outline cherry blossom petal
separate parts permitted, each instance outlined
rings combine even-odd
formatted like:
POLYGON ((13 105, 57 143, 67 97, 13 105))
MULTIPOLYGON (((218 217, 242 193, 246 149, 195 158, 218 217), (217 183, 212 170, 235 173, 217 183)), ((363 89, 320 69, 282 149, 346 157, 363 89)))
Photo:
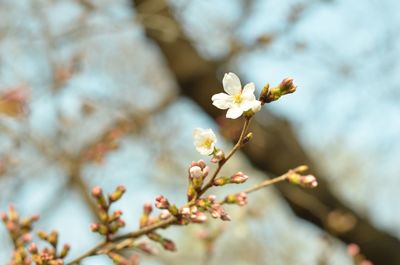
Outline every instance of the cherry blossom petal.
POLYGON ((232 108, 230 108, 227 112, 226 117, 228 118, 235 119, 241 116, 243 112, 244 111, 240 108, 236 107, 232 108))
POLYGON ((253 104, 252 108, 251 108, 254 113, 258 112, 260 111, 262 106, 261 107, 261 102, 257 100, 253 102, 253 104))
POLYGON ((212 96, 213 105, 220 109, 227 109, 232 105, 232 101, 231 96, 225 93, 220 93, 212 96))
POLYGON ((225 92, 229 94, 230 95, 236 95, 241 93, 241 89, 242 89, 240 80, 236 74, 230 72, 230 73, 224 75, 223 80, 223 85, 225 92))
POLYGON ((243 97, 247 99, 255 99, 255 94, 254 96, 255 88, 255 84, 251 82, 251 83, 246 84, 243 89, 242 94, 243 97))

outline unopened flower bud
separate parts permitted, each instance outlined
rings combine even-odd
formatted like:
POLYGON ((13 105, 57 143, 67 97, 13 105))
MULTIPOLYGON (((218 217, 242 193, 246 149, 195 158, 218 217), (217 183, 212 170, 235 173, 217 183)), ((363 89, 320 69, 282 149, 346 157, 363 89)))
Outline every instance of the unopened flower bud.
POLYGON ((60 258, 62 258, 62 259, 66 257, 68 254, 70 249, 70 245, 68 244, 64 244, 60 254, 60 258))
POLYGON ((152 210, 152 205, 149 203, 145 203, 143 207, 143 214, 147 216, 149 216, 151 214, 152 210))
POLYGON ((169 203, 169 202, 164 196, 160 195, 155 198, 156 202, 155 201, 155 206, 160 209, 168 209, 170 204, 169 203))
POLYGON ((29 233, 22 235, 22 239, 24 243, 28 243, 29 242, 33 240, 31 239, 33 239, 31 234, 29 233))
POLYGON ((203 223, 207 221, 207 216, 202 212, 198 211, 194 213, 192 212, 191 218, 190 218, 192 222, 197 223, 203 223))
POLYGON ((38 237, 43 240, 47 241, 48 236, 47 233, 42 230, 39 230, 37 233, 38 237))
POLYGON ((240 206, 242 206, 246 205, 248 201, 247 200, 247 194, 243 192, 235 194, 232 194, 225 197, 224 202, 228 203, 229 204, 236 204, 240 206))
POLYGON ((267 101, 269 90, 269 84, 267 83, 263 88, 261 92, 259 98, 259 100, 263 106, 267 101))
POLYGON ((91 231, 93 232, 97 232, 99 229, 99 224, 94 223, 93 222, 90 226, 91 231))
POLYGON ((304 176, 296 173, 292 171, 288 173, 287 179, 290 183, 298 185, 305 188, 314 188, 318 186, 318 183, 314 175, 306 175, 304 176))
POLYGON ((183 218, 189 218, 191 214, 190 208, 188 207, 184 207, 180 210, 180 214, 181 214, 183 218))
POLYGON ((38 249, 35 243, 31 243, 28 250, 31 254, 36 254, 38 253, 38 249))
POLYGON ((93 188, 92 191, 92 196, 96 198, 98 198, 102 195, 102 191, 101 187, 97 186, 93 188))
POLYGON ((247 144, 250 140, 251 142, 252 137, 253 139, 253 134, 254 133, 250 132, 243 138, 242 143, 243 144, 247 144))
POLYGON ((350 254, 348 255, 354 256, 358 255, 360 253, 360 249, 358 245, 353 243, 349 244, 347 247, 347 252, 350 254))
POLYGON ((246 205, 248 201, 247 200, 247 194, 243 192, 242 192, 238 194, 237 193, 236 200, 236 204, 240 206, 242 206, 246 205))
POLYGON ((121 219, 119 219, 109 225, 110 233, 114 234, 115 233, 120 229, 120 228, 125 226, 125 222, 121 219))
POLYGON ((239 184, 246 182, 248 178, 249 177, 242 172, 237 172, 237 173, 230 177, 230 183, 239 184))
POLYGON ((201 178, 203 175, 202 169, 198 166, 195 166, 191 167, 189 171, 190 173, 190 177, 193 178, 201 178))
POLYGON ((189 168, 189 178, 191 179, 196 178, 200 178, 204 179, 208 174, 209 172, 209 168, 204 161, 205 160, 200 160, 196 162, 194 161, 193 160, 189 168))
POLYGON ((293 82, 293 78, 286 78, 284 79, 283 79, 279 86, 281 93, 281 95, 289 94, 295 92, 297 87, 297 85, 293 82))
POLYGON ((107 208, 108 206, 108 204, 103 194, 103 193, 102 189, 98 186, 97 186, 92 189, 92 195, 96 200, 98 205, 103 208, 107 208))
POLYGON ((163 239, 162 242, 162 246, 163 246, 165 250, 172 251, 176 251, 176 247, 174 242, 168 239, 163 239))
POLYGON ((218 150, 214 153, 212 160, 211 158, 211 162, 213 163, 218 163, 224 160, 225 159, 225 155, 223 151, 220 149, 218 150))
POLYGON ((47 239, 47 240, 52 246, 56 247, 56 246, 58 242, 58 232, 53 230, 49 235, 47 239))
POLYGON ((125 193, 126 189, 124 186, 120 185, 121 186, 118 186, 114 192, 109 195, 109 200, 110 202, 114 202, 120 199, 124 193, 125 193))
POLYGON ((230 183, 230 178, 228 177, 220 177, 215 179, 214 178, 213 185, 216 186, 222 186, 227 184, 230 183))

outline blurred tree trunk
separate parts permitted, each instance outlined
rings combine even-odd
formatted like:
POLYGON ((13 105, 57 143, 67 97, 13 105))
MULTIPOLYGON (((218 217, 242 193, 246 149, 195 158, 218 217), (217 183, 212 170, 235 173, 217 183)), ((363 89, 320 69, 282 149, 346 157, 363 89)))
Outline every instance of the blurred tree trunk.
MULTIPOLYGON (((255 121, 252 127, 255 137, 255 143, 244 149, 245 153, 257 168, 266 172, 278 175, 301 164, 308 164, 320 182, 318 188, 313 190, 304 190, 284 183, 276 186, 294 211, 300 217, 311 222, 347 243, 355 243, 359 245, 366 256, 376 264, 395 265, 400 264, 400 241, 392 235, 375 227, 367 220, 361 217, 333 194, 328 184, 324 179, 323 174, 318 173, 318 168, 302 147, 292 127, 289 122, 267 111, 267 122, 260 123, 255 121)), ((221 62, 215 61, 208 61, 201 57, 190 41, 185 35, 179 23, 174 17, 165 0, 132 0, 137 13, 141 15, 147 36, 158 45, 165 58, 166 62, 180 87, 182 93, 195 101, 213 118, 217 118, 222 113, 211 104, 211 96, 221 90, 221 81, 216 76, 219 69, 223 66, 221 62), (180 35, 176 40, 169 42, 161 39, 159 32, 146 27, 146 20, 151 19, 151 15, 156 13, 169 19, 180 35), (151 1, 151 6, 164 7, 153 9, 148 5, 151 1)))

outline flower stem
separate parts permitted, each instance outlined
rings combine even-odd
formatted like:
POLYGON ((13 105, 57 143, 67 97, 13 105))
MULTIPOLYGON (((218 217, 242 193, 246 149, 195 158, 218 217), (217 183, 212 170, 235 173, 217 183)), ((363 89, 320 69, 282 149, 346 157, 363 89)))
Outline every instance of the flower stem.
POLYGON ((232 157, 235 152, 241 148, 243 144, 243 140, 249 127, 251 119, 251 117, 245 117, 245 121, 239 138, 237 142, 228 154, 223 160, 219 162, 218 166, 214 173, 210 179, 197 195, 196 198, 198 198, 203 194, 210 188, 213 186, 213 183, 215 179, 218 175, 220 171, 227 161, 232 157))
POLYGON ((81 260, 82 260, 87 257, 96 255, 99 251, 107 245, 117 243, 125 239, 130 238, 130 239, 137 238, 148 233, 163 227, 167 227, 171 225, 176 221, 176 217, 172 217, 168 219, 142 228, 138 230, 128 233, 112 238, 108 241, 105 241, 100 243, 80 256, 69 262, 65 265, 70 265, 79 264, 81 260))

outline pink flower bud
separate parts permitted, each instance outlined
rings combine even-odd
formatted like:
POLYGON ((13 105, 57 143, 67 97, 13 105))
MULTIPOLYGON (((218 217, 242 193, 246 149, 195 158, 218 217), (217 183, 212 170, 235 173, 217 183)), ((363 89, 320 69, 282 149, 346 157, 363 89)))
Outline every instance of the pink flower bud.
POLYGON ((318 186, 318 183, 316 179, 313 175, 305 175, 305 176, 298 174, 292 170, 288 172, 287 179, 290 183, 295 184, 301 186, 305 188, 314 188, 318 186))
POLYGON ((236 195, 236 204, 240 206, 242 206, 246 205, 248 201, 247 200, 247 194, 243 192, 242 192, 236 195))
POLYGON ((316 176, 310 175, 305 175, 307 176, 302 176, 301 180, 300 180, 303 187, 310 188, 314 188, 318 186, 318 183, 315 177, 316 176))
POLYGON ((32 239, 33 239, 31 234, 30 233, 26 233, 28 234, 24 234, 22 237, 22 240, 26 243, 32 241, 32 239))
POLYGON ((350 254, 348 255, 354 256, 358 255, 360 251, 359 246, 356 244, 352 243, 347 246, 347 252, 350 254))
POLYGON ((225 156, 224 152, 221 150, 217 150, 219 151, 215 152, 213 158, 211 160, 212 163, 218 163, 223 160, 224 160, 225 156))
POLYGON ((188 207, 183 207, 180 212, 183 218, 189 218, 191 214, 190 208, 188 207))
POLYGON ((198 166, 193 166, 189 169, 190 175, 190 177, 193 178, 199 178, 203 177, 203 173, 201 168, 198 166))
POLYGON ((97 186, 92 189, 92 193, 93 197, 98 198, 102 195, 102 191, 101 187, 97 186))
POLYGON ((207 221, 207 217, 203 212, 199 212, 199 211, 195 213, 192 213, 191 217, 191 221, 195 223, 203 223, 207 221))
POLYGON ((200 160, 197 162, 192 161, 190 166, 189 169, 189 176, 191 179, 196 178, 200 178, 204 179, 208 174, 209 172, 209 168, 205 163, 203 160, 200 160))
POLYGON ((172 251, 176 251, 176 247, 173 241, 172 241, 168 239, 163 239, 162 244, 165 250, 172 251))
POLYGON ((237 172, 237 173, 232 176, 231 175, 230 182, 230 183, 239 184, 246 182, 248 178, 249 177, 242 172, 237 172))
POLYGON ((97 232, 99 229, 99 225, 95 223, 92 223, 90 226, 91 231, 93 232, 97 232))
POLYGON ((143 211, 144 215, 145 215, 147 216, 151 214, 152 210, 152 205, 149 203, 145 203, 143 207, 143 211))
POLYGON ((37 247, 35 243, 31 243, 28 250, 29 250, 30 253, 34 254, 38 253, 38 251, 37 247))
POLYGON ((169 203, 169 202, 164 196, 160 195, 155 198, 156 202, 155 201, 155 206, 160 209, 168 209, 170 204, 169 203))

